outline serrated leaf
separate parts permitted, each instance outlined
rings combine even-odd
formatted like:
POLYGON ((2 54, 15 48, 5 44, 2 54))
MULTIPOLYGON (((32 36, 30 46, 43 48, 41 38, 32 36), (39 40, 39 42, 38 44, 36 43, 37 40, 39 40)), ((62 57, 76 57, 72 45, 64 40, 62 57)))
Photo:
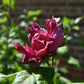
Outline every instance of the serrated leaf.
POLYGON ((15 79, 14 80, 13 84, 48 84, 43 78, 40 74, 33 74, 35 73, 29 74, 27 71, 23 70, 25 71, 18 72, 15 79), (18 79, 19 79, 19 80, 18 81, 18 79))
POLYGON ((25 71, 17 72, 17 74, 14 80, 13 84, 22 84, 22 82, 30 75, 26 72, 28 71, 23 70, 25 71), (18 79, 19 79, 19 80, 18 81, 18 79))

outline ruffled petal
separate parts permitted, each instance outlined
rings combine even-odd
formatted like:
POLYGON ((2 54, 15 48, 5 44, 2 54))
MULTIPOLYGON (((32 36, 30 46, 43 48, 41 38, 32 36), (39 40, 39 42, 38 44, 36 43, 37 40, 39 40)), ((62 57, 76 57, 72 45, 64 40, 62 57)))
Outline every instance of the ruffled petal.
POLYGON ((25 53, 22 60, 22 64, 27 64, 28 62, 29 57, 28 56, 27 57, 25 53))
POLYGON ((49 54, 48 51, 48 47, 51 43, 52 45, 52 40, 51 42, 47 42, 45 48, 41 49, 38 51, 35 50, 35 53, 37 58, 42 60, 43 59, 49 54))
POLYGON ((15 46, 14 44, 14 48, 20 53, 28 54, 27 53, 27 52, 18 42, 15 46))
POLYGON ((44 40, 39 40, 38 37, 36 37, 32 39, 32 43, 31 44, 33 49, 38 51, 39 50, 44 48, 45 47, 44 42, 44 40))
POLYGON ((34 51, 26 42, 25 47, 26 45, 26 51, 31 54, 31 57, 34 57, 35 55, 34 51))
POLYGON ((29 40, 31 44, 31 40, 34 35, 39 32, 41 27, 36 23, 32 23, 31 25, 33 26, 29 28, 30 33, 29 34, 29 40))
POLYGON ((50 19, 46 20, 46 25, 48 33, 48 40, 46 41, 53 41, 53 43, 49 46, 48 51, 51 52, 55 51, 62 43, 64 38, 64 33, 58 21, 57 23, 54 18, 53 16, 52 19, 48 20, 50 19))
POLYGON ((50 21, 49 19, 45 21, 46 23, 46 27, 49 34, 51 34, 56 26, 56 21, 54 19, 53 17, 50 21))
POLYGON ((22 64, 27 64, 27 63, 32 61, 37 62, 38 62, 40 61, 35 58, 29 57, 25 54, 24 55, 22 60, 22 64))

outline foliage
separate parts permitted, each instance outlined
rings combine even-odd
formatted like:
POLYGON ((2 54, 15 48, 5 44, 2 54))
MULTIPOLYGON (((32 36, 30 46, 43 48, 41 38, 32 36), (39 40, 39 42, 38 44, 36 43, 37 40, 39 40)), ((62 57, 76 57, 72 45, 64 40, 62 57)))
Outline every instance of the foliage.
MULTIPOLYGON (((0 33, 0 72, 7 74, 12 73, 18 71, 20 71, 24 69, 24 67, 27 68, 30 66, 25 66, 21 65, 21 63, 22 55, 21 55, 15 50, 13 46, 17 43, 20 43, 22 45, 24 44, 23 41, 29 42, 27 41, 28 37, 26 33, 25 32, 25 31, 22 30, 23 31, 19 31, 22 26, 18 25, 15 25, 15 20, 13 19, 11 19, 11 12, 10 14, 11 9, 10 8, 14 9, 13 8, 15 7, 14 3, 15 5, 15 0, 10 0, 12 1, 8 0, 3 0, 3 5, 5 9, 6 6, 6 10, 5 11, 2 7, 1 9, 0 24, 0 30, 1 28, 0 33), (10 3, 12 4, 9 4, 10 3)), ((25 29, 26 31, 26 26, 27 28, 29 26, 31 21, 32 21, 32 22, 37 20, 33 20, 34 17, 38 18, 36 17, 42 12, 39 10, 36 11, 33 11, 34 13, 32 17, 31 17, 27 14, 31 11, 26 11, 26 15, 25 17, 29 17, 26 19, 29 21, 27 22, 26 23, 25 29), (30 18, 30 20, 28 19, 29 18, 30 18)), ((21 25, 23 24, 21 23, 20 23, 21 25)), ((31 13, 32 15, 32 10, 31 13)))
POLYGON ((54 75, 53 69, 50 69, 48 68, 48 69, 47 68, 45 69, 45 68, 40 68, 42 70, 40 71, 41 73, 40 74, 38 73, 38 74, 32 73, 31 74, 24 70, 20 72, 18 72, 10 75, 3 75, 3 74, 0 76, 0 82, 1 84, 11 84, 12 83, 12 84, 27 84, 28 83, 28 84, 51 84, 52 82, 50 80, 53 78, 54 75), (47 73, 51 73, 51 75, 50 74, 47 74, 47 73), (43 70, 45 71, 44 73, 43 70), (48 80, 50 78, 50 80, 48 80), (46 71, 49 70, 49 71, 46 71), (48 72, 46 73, 46 72, 48 72), (18 80, 19 79, 19 80, 18 80))
MULTIPOLYGON (((64 66, 65 67, 58 66, 60 61, 60 59, 63 55, 64 56, 67 58, 67 62, 69 66, 73 67, 77 67, 79 68, 84 66, 84 65, 80 63, 77 59, 70 55, 69 50, 68 41, 69 41, 75 38, 78 39, 80 39, 80 36, 76 33, 75 33, 72 35, 68 34, 73 30, 78 31, 80 30, 79 26, 77 26, 77 23, 84 17, 79 17, 75 19, 70 19, 64 16, 62 20, 59 18, 55 18, 56 21, 60 21, 60 22, 63 26, 64 31, 65 33, 63 45, 58 48, 57 52, 53 53, 53 57, 51 53, 45 60, 44 59, 40 65, 40 67, 30 69, 28 64, 27 64, 23 66, 21 63, 22 55, 17 52, 13 47, 16 43, 20 43, 23 46, 26 41, 29 45, 28 38, 27 32, 28 34, 28 28, 32 22, 36 22, 38 18, 38 17, 42 11, 41 10, 31 11, 24 10, 24 14, 20 15, 18 19, 25 19, 21 21, 19 25, 17 25, 15 24, 15 20, 11 18, 11 14, 10 11, 14 9, 15 9, 15 0, 2 0, 3 6, 0 10, 1 11, 0 16, 0 84, 34 84, 84 84, 82 83, 73 83, 68 79, 62 76, 61 77, 61 73, 67 74, 68 73, 69 73, 68 69, 64 66), (52 56, 54 59, 53 66, 52 63, 52 56), (51 68, 50 69, 51 65, 54 69, 55 67, 55 70, 51 68), (3 75, 5 74, 11 74, 9 75, 3 75), (25 31, 21 30, 24 28, 25 31), (50 68, 45 68, 48 67, 50 68)), ((84 40, 81 40, 81 42, 80 46, 84 47, 84 40)))

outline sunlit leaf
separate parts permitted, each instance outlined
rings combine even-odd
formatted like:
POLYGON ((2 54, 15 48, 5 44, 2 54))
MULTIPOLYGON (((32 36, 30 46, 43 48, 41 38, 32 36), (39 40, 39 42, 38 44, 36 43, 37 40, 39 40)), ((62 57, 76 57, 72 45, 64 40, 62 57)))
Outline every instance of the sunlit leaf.
POLYGON ((68 69, 65 67, 59 67, 58 70, 63 73, 67 74, 68 73, 68 69))
POLYGON ((56 18, 55 17, 55 21, 59 22, 61 19, 60 17, 56 18))
POLYGON ((22 71, 23 70, 21 66, 16 62, 15 63, 17 71, 22 71))
POLYGON ((73 82, 68 79, 62 76, 60 76, 59 79, 60 83, 65 84, 69 84, 73 82))
POLYGON ((26 15, 23 14, 18 17, 20 18, 26 18, 26 15))
POLYGON ((37 19, 37 17, 33 17, 33 21, 36 21, 37 19))
POLYGON ((79 26, 74 26, 73 29, 77 31, 81 30, 80 29, 79 26))
POLYGON ((5 43, 3 46, 2 44, 2 49, 6 50, 7 49, 7 45, 5 43))
POLYGON ((44 80, 40 74, 34 74, 34 73, 30 75, 29 73, 25 71, 20 71, 22 72, 18 72, 15 79, 14 78, 14 82, 11 84, 39 84, 37 83, 42 84, 47 84, 45 80, 44 80), (19 80, 18 81, 18 79, 19 79, 19 80), (41 82, 40 83, 40 81, 41 81, 41 82))
POLYGON ((83 17, 79 17, 74 20, 74 24, 80 23, 78 22, 83 19, 83 17))
POLYGON ((7 17, 2 17, 4 18, 0 18, 0 24, 3 23, 7 22, 7 17))
POLYGON ((80 83, 82 82, 78 82, 76 83, 67 83, 70 84, 84 84, 84 82, 80 83))
POLYGON ((67 26, 65 27, 70 27, 70 24, 71 20, 69 18, 65 17, 63 19, 63 25, 67 26))
POLYGON ((15 0, 3 0, 3 4, 9 6, 13 9, 15 9, 15 0))
POLYGON ((29 16, 27 17, 31 17, 40 15, 42 11, 40 10, 36 10, 38 11, 28 11, 27 15, 29 16))
POLYGON ((72 36, 65 35, 64 38, 64 39, 68 41, 72 39, 72 36))
POLYGON ((0 84, 12 84, 13 81, 16 75, 16 74, 7 75, 1 74, 0 75, 0 84))
POLYGON ((20 24, 20 27, 26 27, 27 25, 28 24, 24 21, 23 20, 20 24))
POLYGON ((58 55, 59 54, 63 54, 62 55, 67 53, 69 49, 68 46, 64 45, 66 46, 59 47, 57 50, 58 55))
POLYGON ((79 61, 75 58, 74 57, 70 57, 68 61, 68 65, 69 64, 76 67, 80 67, 81 65, 79 61))

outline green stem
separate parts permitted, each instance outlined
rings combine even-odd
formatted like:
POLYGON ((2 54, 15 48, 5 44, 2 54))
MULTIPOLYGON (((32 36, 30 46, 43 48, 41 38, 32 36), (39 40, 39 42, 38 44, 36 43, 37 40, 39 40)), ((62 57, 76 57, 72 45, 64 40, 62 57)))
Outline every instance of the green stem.
POLYGON ((46 61, 47 64, 50 69, 50 65, 48 61, 46 61))
MULTIPOLYGON (((11 10, 9 5, 8 7, 8 11, 7 9, 8 13, 7 19, 8 18, 7 24, 8 30, 7 28, 7 33, 6 38, 9 39, 9 33, 8 33, 11 21, 11 10)), ((9 49, 8 46, 8 42, 6 42, 7 47, 4 57, 5 55, 5 64, 4 62, 5 70, 4 68, 5 71, 3 72, 7 73, 7 57, 9 49)), ((11 5, 11 0, 9 0, 9 4, 11 5)))
POLYGON ((54 62, 54 57, 52 55, 52 62, 51 66, 53 69, 53 63, 54 65, 53 60, 54 62))

